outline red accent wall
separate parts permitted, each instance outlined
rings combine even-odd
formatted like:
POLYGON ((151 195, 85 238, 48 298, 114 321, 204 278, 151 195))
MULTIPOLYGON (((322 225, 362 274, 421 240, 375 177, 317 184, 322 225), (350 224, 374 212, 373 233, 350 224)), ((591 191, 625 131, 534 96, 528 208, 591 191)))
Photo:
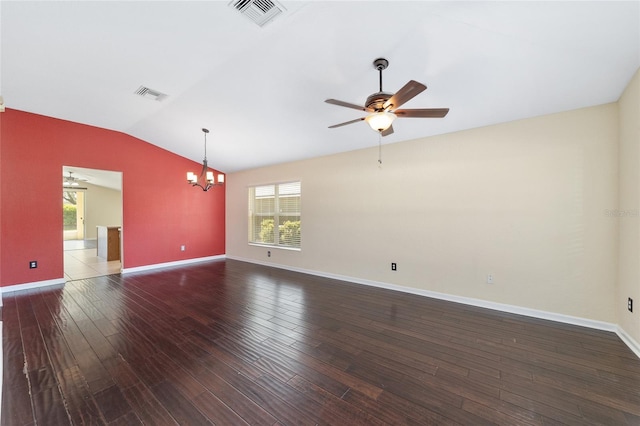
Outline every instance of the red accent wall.
POLYGON ((62 197, 62 165, 123 172, 123 267, 128 268, 223 254, 225 250, 225 187, 217 187, 207 192, 186 184, 186 171, 199 171, 199 164, 123 133, 19 111, 8 109, 2 114, 0 128, 0 286, 4 286, 63 278, 62 197), (38 260, 38 269, 29 269, 29 260, 38 260), (186 251, 180 252, 180 245, 186 245, 186 251))

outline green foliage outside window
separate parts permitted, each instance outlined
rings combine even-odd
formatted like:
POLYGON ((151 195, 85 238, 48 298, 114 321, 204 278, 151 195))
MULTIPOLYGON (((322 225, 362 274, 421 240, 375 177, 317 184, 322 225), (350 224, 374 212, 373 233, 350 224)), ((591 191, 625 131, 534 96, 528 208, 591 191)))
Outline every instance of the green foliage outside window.
POLYGON ((285 221, 283 225, 280 226, 280 244, 288 246, 299 246, 300 238, 300 220, 296 221, 285 221))
MULTIPOLYGON (((300 236, 300 221, 288 221, 279 226, 279 244, 289 246, 299 246, 300 236)), ((275 223, 274 219, 265 219, 261 222, 260 239, 262 243, 271 244, 275 243, 275 223)))
POLYGON ((273 219, 266 219, 261 222, 260 239, 263 243, 274 243, 275 240, 274 235, 274 227, 275 227, 273 219))
POLYGON ((64 230, 72 230, 76 229, 77 225, 77 210, 76 205, 67 204, 63 204, 63 224, 64 230))

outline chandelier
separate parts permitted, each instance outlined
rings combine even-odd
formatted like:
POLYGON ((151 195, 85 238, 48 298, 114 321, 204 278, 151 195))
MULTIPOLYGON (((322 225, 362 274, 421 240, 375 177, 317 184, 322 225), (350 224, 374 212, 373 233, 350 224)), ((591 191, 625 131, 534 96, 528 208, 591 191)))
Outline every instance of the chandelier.
POLYGON ((224 174, 217 174, 217 183, 212 171, 208 171, 208 166, 206 152, 206 138, 209 130, 205 128, 202 129, 204 136, 204 157, 202 169, 199 176, 192 172, 187 172, 187 182, 191 185, 200 187, 203 191, 207 191, 214 186, 224 184, 224 174))

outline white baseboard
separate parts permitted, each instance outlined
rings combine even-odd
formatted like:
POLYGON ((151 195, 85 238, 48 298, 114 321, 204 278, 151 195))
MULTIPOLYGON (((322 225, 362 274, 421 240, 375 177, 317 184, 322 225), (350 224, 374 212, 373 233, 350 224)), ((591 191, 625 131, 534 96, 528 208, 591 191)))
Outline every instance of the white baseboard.
POLYGON ((618 326, 616 332, 622 341, 640 358, 640 344, 627 334, 625 330, 618 326))
POLYGON ((443 300, 521 315, 568 324, 606 331, 615 332, 628 347, 640 358, 640 345, 616 324, 551 312, 477 299, 395 285, 387 283, 340 275, 327 273, 265 262, 233 256, 227 256, 228 259, 236 260, 308 274, 343 281, 413 294, 443 300))
MULTIPOLYGON (((272 263, 258 261, 234 256, 220 255, 205 257, 123 269, 122 274, 129 273, 147 271, 164 268, 182 266, 202 262, 225 259, 225 258, 308 274, 348 282, 397 291, 474 306, 547 320, 601 330, 615 332, 626 345, 640 358, 640 345, 620 327, 616 324, 584 318, 500 303, 419 289, 412 288, 376 281, 341 275, 321 272, 272 263)), ((43 287, 65 284, 65 278, 13 285, 0 288, 2 294, 17 291, 37 289, 43 287)), ((0 307, 2 302, 0 297, 0 307)))
POLYGON ((54 279, 35 282, 6 286, 0 288, 2 294, 17 291, 37 289, 43 287, 53 286, 58 285, 65 285, 65 277, 62 278, 54 279))
MULTIPOLYGON (((3 348, 2 329, 3 325, 1 320, 0 322, 0 365, 4 365, 3 362, 3 348)), ((5 369, 0 370, 0 419, 2 418, 1 415, 2 398, 3 378, 3 371, 5 369)))
MULTIPOLYGON (((138 267, 122 269, 121 273, 129 273, 134 272, 147 271, 162 268, 188 265, 189 264, 214 260, 224 259, 226 255, 216 255, 207 257, 183 260, 179 261, 148 265, 138 267)), ((45 287, 65 284, 66 281, 64 277, 63 278, 40 281, 0 287, 1 294, 17 291, 30 290, 45 287)), ((2 300, 0 297, 0 306, 2 306, 2 300)))
POLYGON ((123 274, 138 272, 149 271, 163 268, 172 267, 183 266, 195 263, 210 261, 215 260, 225 259, 227 257, 224 255, 215 255, 217 256, 212 256, 190 259, 169 262, 157 264, 147 265, 137 267, 127 268, 123 268, 121 272, 123 274))

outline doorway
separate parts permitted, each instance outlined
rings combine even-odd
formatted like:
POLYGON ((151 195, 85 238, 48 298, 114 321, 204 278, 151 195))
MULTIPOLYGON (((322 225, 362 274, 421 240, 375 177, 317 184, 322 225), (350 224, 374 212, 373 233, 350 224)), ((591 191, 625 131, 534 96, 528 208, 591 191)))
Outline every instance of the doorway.
POLYGON ((67 281, 119 273, 122 269, 122 172, 83 168, 72 166, 63 166, 63 210, 62 214, 63 230, 63 242, 64 274, 67 281), (120 229, 120 237, 116 249, 118 255, 115 260, 112 255, 109 259, 98 255, 98 237, 97 228, 105 226, 116 227, 120 229))

